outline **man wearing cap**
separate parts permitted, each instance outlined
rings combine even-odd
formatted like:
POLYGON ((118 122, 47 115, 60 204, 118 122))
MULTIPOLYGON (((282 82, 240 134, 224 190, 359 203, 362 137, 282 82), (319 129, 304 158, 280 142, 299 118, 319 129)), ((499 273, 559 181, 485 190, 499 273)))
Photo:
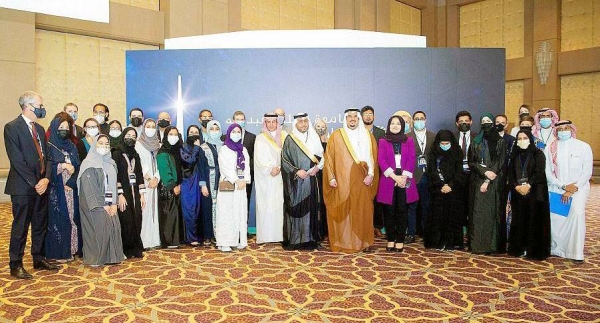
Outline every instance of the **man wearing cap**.
POLYGON ((287 135, 281 128, 277 121, 279 117, 274 113, 264 114, 262 132, 256 136, 254 152, 255 151, 254 161, 255 181, 256 215, 256 243, 282 242, 283 238, 283 216, 284 210, 283 185, 281 173, 281 149, 287 135))
POLYGON ((373 203, 365 203, 365 201, 372 201, 376 194, 378 183, 377 154, 377 147, 374 137, 365 128, 358 109, 349 109, 345 111, 343 127, 334 131, 329 140, 325 155, 325 162, 323 170, 323 184, 324 198, 328 213, 327 218, 329 234, 330 247, 333 252, 339 251, 346 252, 370 251, 374 242, 373 219, 373 203))
POLYGON ((319 225, 321 221, 319 193, 320 187, 316 176, 323 167, 323 148, 319 137, 313 128, 307 114, 303 113, 294 116, 292 132, 285 139, 282 149, 282 155, 281 168, 284 186, 284 207, 283 248, 289 250, 309 250, 317 248, 321 238, 319 225))
POLYGON ((553 131, 557 139, 545 150, 546 160, 546 174, 550 193, 551 229, 551 255, 571 259, 577 262, 584 262, 584 246, 586 229, 585 218, 585 207, 590 189, 589 181, 592 175, 593 165, 593 155, 590 145, 576 138, 576 128, 570 120, 563 120, 556 123, 553 131), (571 204, 567 212, 561 212, 557 210, 560 203, 566 205, 571 204), (553 195, 559 197, 555 194, 560 194, 560 201, 553 199, 553 195))

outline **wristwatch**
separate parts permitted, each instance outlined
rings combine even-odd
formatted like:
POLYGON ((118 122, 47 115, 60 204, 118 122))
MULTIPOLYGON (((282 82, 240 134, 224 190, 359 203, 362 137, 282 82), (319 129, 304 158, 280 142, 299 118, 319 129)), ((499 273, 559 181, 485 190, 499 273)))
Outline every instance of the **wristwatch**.
POLYGON ((564 190, 566 190, 566 185, 562 185, 561 189, 564 190))

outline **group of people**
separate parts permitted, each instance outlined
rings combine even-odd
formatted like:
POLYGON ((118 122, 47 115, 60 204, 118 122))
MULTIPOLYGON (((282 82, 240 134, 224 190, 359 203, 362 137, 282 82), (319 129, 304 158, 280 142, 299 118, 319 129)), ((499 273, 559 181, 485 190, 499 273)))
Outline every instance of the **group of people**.
POLYGON ((24 268, 22 262, 29 225, 32 230, 32 254, 35 269, 58 270, 57 263, 69 262, 79 255, 86 265, 97 266, 119 263, 128 258, 142 258, 144 251, 160 248, 177 248, 183 244, 217 248, 224 252, 248 247, 248 213, 253 187, 256 201, 256 243, 281 243, 285 250, 314 250, 328 238, 330 250, 346 252, 372 251, 375 234, 386 231, 389 252, 402 252, 406 243, 413 243, 418 232, 424 237, 424 247, 445 250, 469 248, 473 253, 503 253, 543 260, 551 254, 582 261, 585 235, 585 204, 590 186, 592 155, 589 145, 575 139, 575 127, 570 121, 559 121, 555 111, 543 108, 532 118, 523 113, 514 136, 505 134, 506 116, 485 114, 480 118, 482 132, 475 136, 470 133, 471 115, 463 110, 456 115, 457 134, 445 129, 435 134, 426 128, 426 113, 399 111, 390 117, 385 130, 374 126, 374 108, 346 109, 342 127, 330 133, 325 122, 318 120, 313 125, 307 113, 294 114, 292 126, 285 125, 285 111, 279 108, 264 115, 261 134, 255 135, 245 129, 245 113, 236 110, 232 124, 225 130, 208 109, 199 112, 199 125, 189 126, 183 135, 172 125, 168 112, 159 112, 157 119, 145 118, 143 110, 135 107, 129 113, 130 124, 124 128, 118 120, 109 121, 109 107, 100 103, 93 107, 94 116, 77 125, 78 106, 70 102, 52 120, 47 131, 35 121, 46 116, 41 95, 28 90, 18 100, 23 114, 7 124, 4 133, 10 168, 5 193, 11 195, 13 217, 9 254, 11 275, 23 279, 33 278, 24 268), (558 195, 559 204, 571 206, 566 214, 553 214, 548 191, 558 195))

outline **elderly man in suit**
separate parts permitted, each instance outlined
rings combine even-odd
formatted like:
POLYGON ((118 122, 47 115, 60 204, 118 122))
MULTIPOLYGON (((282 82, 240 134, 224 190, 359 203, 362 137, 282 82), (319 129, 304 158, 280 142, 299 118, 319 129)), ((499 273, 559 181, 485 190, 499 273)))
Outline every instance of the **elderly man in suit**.
POLYGON ((34 91, 26 91, 18 100, 23 113, 4 127, 4 137, 6 150, 10 163, 10 167, 5 190, 5 194, 11 195, 13 218, 11 231, 9 251, 11 276, 21 279, 29 279, 33 277, 23 267, 23 258, 29 227, 31 224, 32 238, 31 251, 34 269, 57 270, 57 266, 47 262, 43 253, 43 244, 47 228, 47 196, 46 192, 51 171, 50 164, 46 165, 47 145, 43 127, 35 122, 46 115, 41 96, 34 91))

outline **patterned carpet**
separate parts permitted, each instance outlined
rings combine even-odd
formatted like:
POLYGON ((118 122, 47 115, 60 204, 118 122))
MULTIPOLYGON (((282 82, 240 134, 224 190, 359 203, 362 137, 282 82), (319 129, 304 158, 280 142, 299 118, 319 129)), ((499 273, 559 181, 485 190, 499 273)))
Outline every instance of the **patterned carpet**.
POLYGON ((0 322, 131 322, 136 321, 185 322, 270 322, 277 321, 300 322, 360 322, 364 321, 383 322, 600 322, 600 186, 596 185, 592 191, 587 212, 586 262, 580 265, 554 256, 543 263, 501 256, 473 256, 465 252, 424 251, 421 243, 409 245, 402 254, 385 253, 385 241, 377 240, 378 249, 375 253, 350 255, 322 251, 306 252, 286 252, 277 244, 257 245, 252 243, 248 250, 223 253, 213 249, 191 248, 147 252, 143 260, 129 260, 120 265, 101 268, 84 267, 79 259, 65 266, 57 273, 33 271, 30 256, 26 255, 25 264, 36 279, 27 281, 13 280, 8 274, 8 241, 11 216, 9 204, 0 204, 0 322))

